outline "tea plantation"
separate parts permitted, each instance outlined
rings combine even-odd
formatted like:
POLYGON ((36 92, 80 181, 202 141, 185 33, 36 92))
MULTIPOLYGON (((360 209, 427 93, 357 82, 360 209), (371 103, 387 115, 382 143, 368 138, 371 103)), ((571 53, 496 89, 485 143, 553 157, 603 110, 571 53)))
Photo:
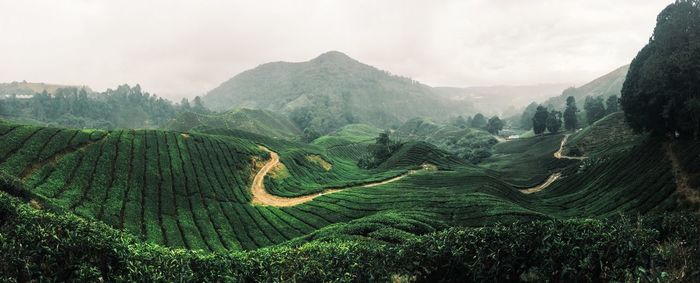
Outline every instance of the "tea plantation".
MULTIPOLYGON (((623 148, 611 143, 615 150, 595 150, 600 153, 582 161, 554 158, 563 135, 547 135, 496 144, 493 156, 476 166, 425 142, 407 142, 375 170, 360 169, 356 162, 373 140, 339 132, 305 144, 230 129, 201 127, 198 132, 187 133, 157 130, 81 130, 0 123, 0 171, 4 193, 0 194, 0 254, 13 260, 0 264, 0 273, 11 278, 69 280, 101 277, 116 281, 148 278, 159 281, 242 281, 275 280, 285 281, 448 280, 475 281, 496 277, 502 281, 659 279, 681 269, 697 279, 698 254, 697 225, 675 226, 670 223, 694 223, 696 216, 683 214, 695 202, 677 191, 675 173, 663 140, 639 136, 623 148), (252 205, 251 181, 270 157, 260 146, 280 154, 280 162, 264 179, 265 190, 274 195, 289 198, 318 194, 329 188, 340 189, 291 207, 252 205), (521 190, 538 185, 555 172, 562 177, 540 192, 525 195, 521 190), (669 258, 682 251, 689 260, 680 268, 669 258), (381 182, 378 186, 361 186, 381 182)), ((672 146, 696 189, 698 144, 678 144, 672 146)), ((369 138, 377 131, 354 125, 345 130, 367 132, 369 138)))

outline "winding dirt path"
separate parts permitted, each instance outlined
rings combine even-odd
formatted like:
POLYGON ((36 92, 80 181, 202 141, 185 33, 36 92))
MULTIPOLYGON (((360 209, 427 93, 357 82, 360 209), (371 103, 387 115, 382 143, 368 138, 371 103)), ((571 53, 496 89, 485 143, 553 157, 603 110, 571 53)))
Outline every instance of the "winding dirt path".
POLYGON ((581 160, 588 158, 584 156, 579 157, 573 156, 567 156, 562 154, 563 148, 563 147, 566 143, 570 134, 566 134, 562 140, 560 144, 560 147, 558 151, 554 153, 554 157, 558 159, 562 159, 581 160))
POLYGON ((538 192, 546 188, 552 184, 561 177, 561 173, 557 172, 549 176, 549 177, 546 181, 541 184, 534 187, 529 188, 521 190, 520 191, 525 194, 530 194, 538 192))
MULTIPOLYGON (((279 155, 276 153, 260 145, 259 148, 269 153, 271 158, 264 165, 255 175, 251 186, 252 200, 252 204, 280 207, 286 207, 298 205, 312 200, 320 196, 337 192, 352 188, 371 187, 379 186, 397 181, 407 176, 417 172, 420 170, 412 170, 400 175, 386 180, 355 186, 343 188, 332 188, 326 189, 319 193, 295 197, 284 197, 273 195, 266 191, 264 184, 264 178, 275 166, 279 164, 279 155)), ((424 165, 422 170, 427 170, 430 166, 424 165)))
MULTIPOLYGON (((546 181, 541 184, 534 187, 529 188, 520 190, 523 194, 530 194, 538 192, 548 187, 561 177, 561 172, 557 172, 550 175, 546 181)), ((586 159, 588 157, 581 156, 583 157, 567 156, 562 154, 563 148, 567 141, 570 134, 566 134, 562 140, 560 144, 559 150, 554 153, 554 157, 558 159, 582 160, 586 159)))

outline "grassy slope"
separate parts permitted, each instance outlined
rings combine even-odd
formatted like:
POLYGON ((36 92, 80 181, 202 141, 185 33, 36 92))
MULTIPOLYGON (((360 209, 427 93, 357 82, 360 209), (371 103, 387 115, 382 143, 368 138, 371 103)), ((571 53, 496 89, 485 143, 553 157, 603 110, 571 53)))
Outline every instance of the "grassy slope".
POLYGON ((571 135, 564 147, 564 155, 576 155, 576 151, 582 155, 589 156, 603 155, 626 150, 637 144, 641 136, 635 133, 625 122, 623 112, 618 112, 609 115, 597 121, 592 125, 581 130, 571 135))
POLYGON ((202 127, 215 128, 224 128, 241 130, 272 137, 290 139, 298 138, 302 133, 286 116, 269 111, 263 110, 241 109, 235 109, 219 114, 205 115, 189 112, 180 115, 165 128, 176 131, 192 131, 202 127))

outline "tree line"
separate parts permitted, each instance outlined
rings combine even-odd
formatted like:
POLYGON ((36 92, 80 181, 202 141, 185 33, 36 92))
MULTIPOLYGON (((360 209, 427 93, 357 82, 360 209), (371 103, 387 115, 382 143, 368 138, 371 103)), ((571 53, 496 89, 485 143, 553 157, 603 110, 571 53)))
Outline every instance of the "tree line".
POLYGON ((70 87, 57 89, 53 94, 43 91, 25 99, 12 95, 5 99, 0 99, 0 116, 14 119, 38 121, 42 123, 79 128, 99 128, 103 129, 124 128, 155 128, 163 126, 181 112, 186 111, 201 113, 208 113, 200 98, 196 96, 192 103, 185 98, 179 103, 175 103, 142 90, 139 84, 132 87, 125 84, 114 89, 110 89, 100 93, 90 93, 83 88, 70 87))
POLYGON ((505 127, 505 122, 497 116, 493 116, 488 119, 482 113, 476 113, 473 117, 469 116, 465 119, 462 115, 458 116, 452 121, 452 125, 463 129, 468 128, 472 128, 477 129, 484 130, 494 135, 498 135, 498 133, 505 127))
MULTIPOLYGON (((578 129, 581 125, 579 115, 580 111, 577 106, 575 97, 569 96, 566 101, 566 105, 563 112, 556 110, 553 106, 545 107, 534 102, 527 106, 520 118, 521 127, 526 130, 532 130, 536 134, 541 134, 547 131, 551 133, 558 133, 563 126, 565 130, 572 131, 578 129)), ((601 96, 596 97, 586 96, 584 104, 585 121, 590 125, 609 114, 617 112, 620 110, 618 97, 614 95, 606 99, 601 96)))

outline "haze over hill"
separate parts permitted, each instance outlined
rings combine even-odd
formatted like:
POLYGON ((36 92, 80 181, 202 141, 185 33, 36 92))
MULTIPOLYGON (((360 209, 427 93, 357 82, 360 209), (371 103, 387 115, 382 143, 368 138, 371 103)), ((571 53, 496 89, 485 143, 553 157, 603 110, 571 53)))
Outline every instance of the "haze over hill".
POLYGON ((606 97, 614 95, 620 96, 622 87, 629 69, 629 65, 624 65, 594 80, 579 87, 569 88, 563 91, 561 95, 547 99, 543 104, 546 106, 551 104, 557 108, 562 108, 565 104, 567 97, 572 96, 578 101, 583 102, 586 96, 590 96, 594 97, 598 96, 602 96, 606 97))
POLYGON ((297 118, 297 122, 303 127, 309 126, 319 131, 327 131, 351 123, 362 122, 381 127, 393 126, 413 117, 420 116, 442 119, 462 114, 470 114, 475 110, 469 101, 462 100, 458 101, 436 96, 433 88, 408 78, 400 77, 359 62, 340 52, 332 51, 323 54, 312 60, 298 63, 280 62, 267 63, 237 75, 206 94, 203 98, 205 105, 217 110, 224 110, 236 107, 273 110, 289 113, 297 111, 296 116, 309 116, 297 118))
POLYGON ((304 63, 276 62, 264 64, 235 76, 209 92, 203 98, 206 106, 216 110, 225 110, 239 107, 280 111, 287 113, 298 111, 297 116, 310 116, 306 110, 327 109, 327 116, 306 117, 302 124, 323 132, 338 128, 343 125, 360 122, 380 127, 396 126, 414 117, 424 117, 441 120, 459 115, 471 115, 480 112, 490 115, 510 112, 517 107, 522 107, 534 100, 539 100, 560 94, 569 84, 549 84, 513 86, 468 87, 464 88, 450 87, 432 87, 405 77, 401 77, 362 63, 338 51, 330 51, 304 63))
POLYGON ((565 89, 571 86, 571 84, 565 83, 553 83, 549 84, 526 85, 516 86, 505 85, 491 86, 453 87, 438 87, 434 88, 437 93, 453 99, 460 99, 470 101, 481 113, 490 114, 502 114, 506 116, 512 114, 515 109, 521 108, 534 101, 538 101, 561 94, 565 89))

